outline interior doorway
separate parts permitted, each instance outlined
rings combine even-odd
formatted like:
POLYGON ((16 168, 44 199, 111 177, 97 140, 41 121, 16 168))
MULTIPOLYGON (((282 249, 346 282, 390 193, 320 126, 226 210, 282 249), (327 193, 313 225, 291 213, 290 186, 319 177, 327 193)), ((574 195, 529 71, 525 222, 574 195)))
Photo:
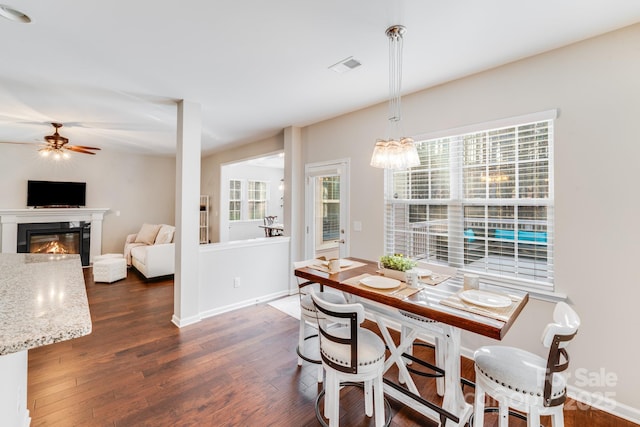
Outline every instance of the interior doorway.
POLYGON ((221 169, 219 231, 219 242, 244 240, 265 237, 265 229, 260 227, 265 225, 265 217, 275 217, 277 223, 284 223, 284 153, 279 152, 222 165, 221 169))
POLYGON ((342 159, 328 162, 309 164, 305 166, 305 178, 306 182, 305 199, 306 212, 305 225, 305 258, 311 258, 324 257, 328 259, 333 258, 341 258, 349 256, 349 229, 348 225, 349 211, 349 174, 350 164, 349 159, 342 159))

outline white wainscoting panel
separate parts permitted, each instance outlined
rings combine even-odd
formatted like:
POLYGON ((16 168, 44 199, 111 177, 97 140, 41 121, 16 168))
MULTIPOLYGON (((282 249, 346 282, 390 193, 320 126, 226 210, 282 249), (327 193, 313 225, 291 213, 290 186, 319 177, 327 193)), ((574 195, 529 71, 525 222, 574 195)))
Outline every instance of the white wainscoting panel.
POLYGON ((290 237, 272 237, 230 242, 200 245, 200 271, 199 282, 200 314, 202 318, 277 298, 289 294, 289 280, 292 268, 289 253, 290 237))

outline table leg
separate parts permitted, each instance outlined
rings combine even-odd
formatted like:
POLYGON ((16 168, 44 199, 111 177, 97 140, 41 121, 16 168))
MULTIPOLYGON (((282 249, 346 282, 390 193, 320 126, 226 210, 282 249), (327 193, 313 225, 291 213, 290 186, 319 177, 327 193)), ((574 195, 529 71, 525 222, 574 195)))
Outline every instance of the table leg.
POLYGON ((443 409, 458 415, 460 419, 459 423, 454 423, 450 420, 447 420, 446 426, 464 426, 468 420, 473 410, 473 406, 465 402, 460 381, 461 377, 460 372, 461 368, 460 357, 461 333, 460 329, 449 325, 444 325, 446 338, 444 344, 448 347, 446 348, 445 369, 445 392, 443 402, 443 409))
POLYGON ((472 406, 465 404, 460 383, 460 330, 446 325, 445 338, 439 344, 447 346, 444 354, 457 356, 457 364, 454 357, 446 357, 445 364, 445 394, 442 408, 422 398, 404 362, 402 355, 418 336, 420 330, 412 327, 397 347, 390 334, 385 320, 385 316, 377 311, 370 311, 374 318, 384 339, 385 343, 389 349, 390 355, 385 362, 385 373, 394 363, 398 368, 400 377, 404 379, 406 388, 395 384, 385 378, 384 390, 386 394, 430 418, 434 420, 443 422, 445 418, 442 414, 442 409, 459 419, 458 424, 448 419, 445 426, 464 426, 471 414, 472 406))
POLYGON ((383 318, 376 313, 374 317, 379 328, 383 336, 385 342, 390 351, 390 355, 385 361, 384 372, 387 372, 390 367, 394 364, 396 364, 399 370, 399 378, 401 378, 411 392, 420 395, 410 375, 402 358, 402 354, 406 351, 409 346, 412 345, 418 334, 416 330, 411 330, 410 333, 403 337, 403 341, 397 346, 390 335, 386 324, 383 318))

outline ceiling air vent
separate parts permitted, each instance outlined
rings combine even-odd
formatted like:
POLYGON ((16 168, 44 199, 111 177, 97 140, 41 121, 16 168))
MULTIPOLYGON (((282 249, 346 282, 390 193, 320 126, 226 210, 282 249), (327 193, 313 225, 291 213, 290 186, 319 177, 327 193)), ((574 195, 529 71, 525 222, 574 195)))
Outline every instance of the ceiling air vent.
POLYGON ((352 70, 362 65, 358 60, 351 57, 349 57, 329 67, 328 68, 335 72, 340 73, 344 73, 348 71, 352 70))

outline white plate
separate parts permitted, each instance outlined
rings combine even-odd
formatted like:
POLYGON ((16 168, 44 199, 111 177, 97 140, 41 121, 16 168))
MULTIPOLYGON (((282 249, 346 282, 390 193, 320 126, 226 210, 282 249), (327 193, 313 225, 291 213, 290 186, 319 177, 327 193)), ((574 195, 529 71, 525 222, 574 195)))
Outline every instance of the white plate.
POLYGON ((380 289, 391 289, 400 286, 401 282, 398 280, 382 276, 369 276, 360 280, 360 283, 368 287, 380 289))
POLYGON ((506 307, 510 306, 512 302, 510 298, 505 296, 497 295, 492 293, 484 292, 480 290, 466 290, 459 294, 460 299, 468 303, 474 304, 479 306, 490 307, 495 308, 506 307))

